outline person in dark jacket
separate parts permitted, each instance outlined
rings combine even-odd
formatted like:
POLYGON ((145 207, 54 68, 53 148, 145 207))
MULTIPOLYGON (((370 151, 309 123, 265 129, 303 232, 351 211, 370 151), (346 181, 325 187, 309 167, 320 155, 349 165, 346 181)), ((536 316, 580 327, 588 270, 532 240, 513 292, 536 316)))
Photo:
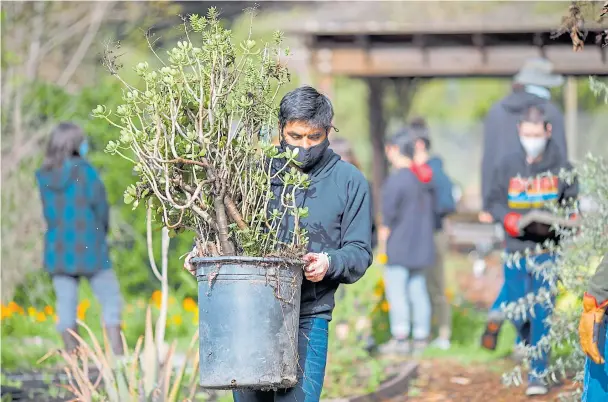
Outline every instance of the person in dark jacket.
POLYGON ((606 312, 608 305, 608 253, 606 253, 590 282, 588 290, 584 295, 583 302, 583 310, 579 325, 579 337, 581 346, 587 357, 585 366, 584 385, 582 402, 608 401, 608 365, 606 361, 608 357, 608 316, 606 312))
MULTIPOLYGON (((240 391, 232 393, 236 402, 262 401, 291 401, 308 402, 319 401, 324 381, 328 342, 328 329, 335 303, 334 295, 340 284, 351 284, 360 279, 372 262, 371 235, 372 218, 370 189, 366 179, 358 169, 343 160, 329 148, 329 134, 332 127, 333 107, 329 99, 312 87, 304 86, 287 93, 281 100, 279 114, 280 149, 298 150, 298 168, 309 175, 310 186, 296 193, 296 201, 299 206, 308 209, 308 216, 301 220, 301 226, 309 232, 308 254, 303 257, 307 264, 302 286, 298 348, 300 373, 296 387, 290 389, 266 392, 260 391, 240 391)), ((288 241, 294 226, 293 217, 288 214, 287 222, 279 230, 279 236, 288 241)), ((283 189, 281 181, 272 184, 274 194, 279 194, 283 189)), ((191 254, 184 264, 187 269, 191 269, 189 261, 191 254)))
POLYGON ((530 59, 514 78, 513 92, 491 107, 484 120, 481 176, 482 212, 479 219, 487 223, 491 222, 491 216, 488 212, 488 199, 492 186, 492 176, 498 162, 502 160, 505 155, 515 152, 523 152, 518 140, 517 129, 518 119, 525 110, 532 106, 542 107, 552 127, 552 141, 557 147, 563 156, 567 158, 567 151, 564 118, 562 113, 551 101, 550 88, 561 86, 563 82, 563 77, 552 73, 552 63, 544 59, 530 59))
POLYGON ((122 299, 117 278, 110 262, 107 240, 109 225, 109 209, 104 186, 97 172, 86 160, 88 144, 82 130, 76 124, 62 121, 52 132, 47 147, 43 165, 36 173, 45 218, 47 225, 45 237, 44 266, 52 277, 57 300, 58 330, 62 335, 67 351, 73 351, 77 344, 68 329, 77 332, 76 321, 76 313, 78 301, 78 284, 81 279, 88 279, 93 290, 102 307, 104 324, 114 352, 119 355, 123 354, 120 332, 122 305, 122 299))
MULTIPOLYGON (((351 146, 349 142, 343 139, 340 138, 332 140, 331 149, 335 152, 340 156, 342 160, 353 165, 358 169, 361 170, 359 162, 355 156, 351 146)), ((374 218, 372 221, 372 250, 376 248, 377 244, 377 228, 374 218)), ((374 211, 373 202, 372 198, 372 212, 374 211)), ((370 187, 371 190, 371 184, 370 187)))
MULTIPOLYGON (((533 105, 525 110, 518 125, 520 145, 524 152, 515 152, 505 155, 497 165, 494 173, 488 198, 488 211, 496 222, 501 222, 506 233, 506 253, 513 256, 507 260, 504 268, 505 278, 502 293, 506 303, 517 301, 532 292, 536 294, 545 290, 550 291, 554 277, 545 274, 551 271, 555 257, 546 246, 546 242, 558 243, 559 238, 554 231, 544 224, 533 223, 525 227, 520 227, 521 216, 531 211, 544 208, 551 202, 573 202, 578 195, 578 185, 576 181, 569 184, 558 178, 561 169, 572 170, 571 165, 551 137, 552 127, 542 109, 533 105), (524 256, 526 251, 530 252, 529 256, 524 256), (543 269, 537 272, 541 265, 543 269)), ((532 346, 536 346, 542 337, 548 333, 549 327, 546 320, 553 311, 549 306, 537 304, 534 308, 534 313, 528 317, 529 326, 525 325, 526 321, 518 318, 513 321, 521 338, 532 346)), ((549 391, 541 378, 547 367, 548 361, 548 353, 544 352, 531 359, 531 372, 528 378, 527 395, 544 395, 549 391)), ((490 319, 482 340, 483 345, 490 348, 495 341, 502 318, 500 311, 490 311, 490 319)))
POLYGON ((430 154, 431 146, 431 141, 428 127, 425 120, 421 118, 411 120, 408 130, 414 144, 414 159, 417 164, 426 164, 432 169, 432 185, 435 197, 435 230, 434 239, 436 256, 434 265, 427 272, 427 285, 432 307, 432 314, 438 325, 438 336, 432 345, 440 349, 447 350, 452 346, 450 342, 452 322, 451 307, 446 295, 445 269, 444 264, 448 246, 446 237, 443 231, 443 221, 450 214, 455 212, 456 207, 453 195, 453 183, 444 170, 442 158, 435 154, 430 154))
POLYGON ((382 193, 382 225, 379 231, 379 258, 385 265, 385 290, 389 306, 390 328, 392 339, 380 347, 381 354, 403 354, 422 351, 427 345, 431 327, 431 307, 426 284, 426 270, 430 269, 435 262, 435 251, 434 238, 435 218, 434 197, 431 184, 432 172, 428 165, 414 163, 413 140, 408 132, 399 133, 391 138, 386 149, 387 157, 394 170, 384 183, 382 193), (410 346, 409 338, 412 334, 413 341, 410 346))

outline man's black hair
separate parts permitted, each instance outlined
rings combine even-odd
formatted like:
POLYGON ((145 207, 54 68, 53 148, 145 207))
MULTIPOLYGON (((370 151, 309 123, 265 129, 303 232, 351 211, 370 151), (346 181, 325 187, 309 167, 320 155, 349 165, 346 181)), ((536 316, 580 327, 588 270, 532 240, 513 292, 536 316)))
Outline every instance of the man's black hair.
POLYGON ((541 124, 541 122, 546 129, 549 122, 548 121, 545 112, 543 108, 536 105, 535 106, 531 106, 524 110, 520 118, 520 123, 526 122, 536 124, 541 124))
POLYGON ((401 154, 409 157, 413 156, 413 144, 414 146, 413 138, 409 129, 404 127, 397 131, 394 135, 389 138, 387 142, 387 145, 397 146, 401 154))
POLYGON ((332 122, 334 115, 333 107, 331 102, 328 97, 318 92, 315 88, 308 86, 302 86, 286 94, 281 100, 279 112, 279 122, 281 133, 288 122, 300 121, 304 122, 317 128, 321 128, 327 131, 332 127, 332 122))

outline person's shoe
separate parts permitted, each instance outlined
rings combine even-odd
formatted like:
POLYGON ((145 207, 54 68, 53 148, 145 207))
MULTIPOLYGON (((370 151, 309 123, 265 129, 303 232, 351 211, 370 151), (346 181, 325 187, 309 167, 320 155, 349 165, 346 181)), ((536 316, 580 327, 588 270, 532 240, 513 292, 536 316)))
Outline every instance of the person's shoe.
POLYGON ((431 347, 434 347, 438 349, 446 351, 450 349, 451 347, 451 343, 449 339, 441 338, 437 338, 431 343, 431 347))
POLYGON ((385 343, 379 346, 378 350, 380 354, 387 355, 406 355, 410 353, 411 349, 409 341, 406 339, 401 340, 401 339, 392 338, 392 339, 385 343))
POLYGON ((526 390, 526 395, 529 396, 540 396, 548 394, 549 390, 547 386, 543 384, 540 380, 529 380, 528 386, 526 390))

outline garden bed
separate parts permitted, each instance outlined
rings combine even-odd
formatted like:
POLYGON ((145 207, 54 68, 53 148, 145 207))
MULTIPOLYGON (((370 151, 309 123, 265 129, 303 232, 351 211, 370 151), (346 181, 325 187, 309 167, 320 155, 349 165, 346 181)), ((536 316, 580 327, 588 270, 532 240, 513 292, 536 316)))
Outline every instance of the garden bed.
MULTIPOLYGON (((525 395, 525 387, 518 387, 506 388, 501 382, 501 373, 508 369, 509 363, 505 361, 497 361, 485 364, 479 364, 463 365, 456 361, 443 359, 435 359, 421 362, 418 376, 412 383, 408 393, 392 399, 391 402, 402 401, 407 398, 408 402, 482 402, 490 401, 505 402, 517 402, 530 401, 531 399, 525 395)), ((553 402, 559 400, 559 393, 570 392, 576 389, 574 384, 568 384, 553 388, 549 395, 532 399, 536 402, 553 402)))
MULTIPOLYGON (((26 401, 55 402, 71 400, 73 397, 70 392, 62 388, 62 384, 66 384, 68 379, 66 375, 62 371, 49 369, 42 371, 24 371, 2 372, 2 400, 17 401, 26 401), (3 399, 8 397, 9 394, 11 399, 3 399)), ((91 369, 91 379, 94 380, 97 376, 97 372, 91 369)))
POLYGON ((410 383, 417 375, 418 362, 412 360, 410 361, 404 361, 397 364, 393 364, 387 367, 384 371, 385 380, 372 392, 364 394, 341 398, 323 399, 322 402, 362 402, 383 401, 396 396, 406 393, 410 383))

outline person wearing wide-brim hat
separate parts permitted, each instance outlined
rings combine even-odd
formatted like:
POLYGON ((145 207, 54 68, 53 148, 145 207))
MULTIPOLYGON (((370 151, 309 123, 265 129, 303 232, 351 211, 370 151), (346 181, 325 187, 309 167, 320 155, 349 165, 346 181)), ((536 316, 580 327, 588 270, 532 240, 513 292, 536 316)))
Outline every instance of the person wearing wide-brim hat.
MULTIPOLYGON (((548 60, 541 58, 532 58, 527 60, 513 79, 513 91, 491 107, 484 121, 483 143, 481 173, 482 210, 479 215, 480 221, 486 223, 492 223, 493 219, 488 212, 489 197, 496 166, 506 155, 520 152, 525 153, 518 136, 517 128, 521 114, 530 107, 535 106, 542 110, 552 128, 551 141, 566 159, 567 150, 564 119, 563 114, 555 104, 551 102, 551 89, 563 85, 564 77, 554 72, 552 63, 548 60)), ((484 341, 484 347, 495 348, 500 327, 490 328, 493 323, 490 319, 484 335, 484 339, 494 339, 489 344, 484 341), (485 335, 492 334, 490 338, 485 335)), ((499 308, 503 302, 508 302, 503 286, 490 310, 491 314, 501 315, 499 308)))
POLYGON ((517 134, 517 127, 518 119, 522 112, 531 106, 538 106, 542 108, 552 126, 552 141, 556 143, 563 155, 567 157, 567 150, 563 112, 552 102, 550 89, 561 86, 564 81, 564 77, 553 72, 553 64, 548 60, 541 58, 533 58, 526 61, 513 80, 513 91, 491 107, 484 121, 483 149, 482 156, 481 176, 482 210, 486 212, 487 200, 491 179, 496 162, 500 160, 504 154, 519 150, 523 153, 517 134))

